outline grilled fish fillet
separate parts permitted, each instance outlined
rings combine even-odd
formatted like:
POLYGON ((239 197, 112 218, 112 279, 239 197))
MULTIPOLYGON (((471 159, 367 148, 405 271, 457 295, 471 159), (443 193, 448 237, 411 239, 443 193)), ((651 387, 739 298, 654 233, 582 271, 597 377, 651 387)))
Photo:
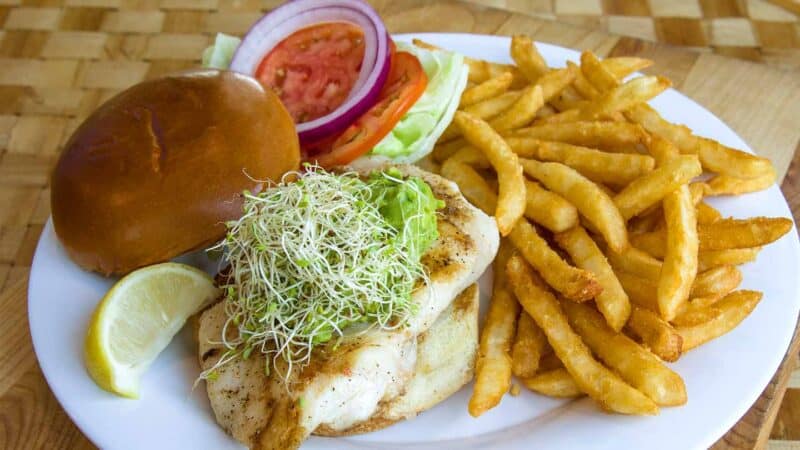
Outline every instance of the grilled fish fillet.
MULTIPOLYGON (((426 332, 460 293, 476 281, 493 259, 498 247, 499 236, 494 220, 467 202, 452 182, 412 166, 395 166, 408 175, 421 177, 430 185, 435 196, 446 203, 439 213, 438 227, 439 238, 422 258, 431 282, 413 293, 413 300, 419 304, 418 311, 405 328, 389 331, 375 330, 346 341, 334 351, 315 351, 310 364, 302 369, 293 371, 289 391, 280 377, 265 375, 266 361, 262 355, 253 355, 247 360, 237 360, 220 367, 216 380, 207 382, 207 392, 218 423, 236 439, 253 449, 281 449, 296 448, 316 429, 324 430, 328 434, 344 433, 366 422, 378 413, 381 406, 401 397, 407 390, 414 375, 417 359, 418 336, 426 332)), ((198 332, 200 364, 204 370, 213 366, 225 350, 218 343, 226 317, 221 302, 200 315, 198 332)))

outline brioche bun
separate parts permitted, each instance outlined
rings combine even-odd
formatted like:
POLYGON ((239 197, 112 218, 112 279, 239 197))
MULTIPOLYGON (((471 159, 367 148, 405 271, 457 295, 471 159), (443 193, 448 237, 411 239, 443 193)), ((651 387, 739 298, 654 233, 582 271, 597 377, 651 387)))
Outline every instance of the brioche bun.
POLYGON ((105 274, 123 274, 140 267, 168 260, 181 254, 212 244, 224 236, 226 228, 223 222, 238 218, 242 212, 243 191, 259 192, 267 181, 277 181, 284 173, 299 168, 300 154, 294 123, 276 96, 252 78, 232 72, 213 70, 194 70, 152 80, 134 86, 107 101, 76 130, 65 146, 52 176, 51 208, 55 232, 71 258, 82 267, 105 274))

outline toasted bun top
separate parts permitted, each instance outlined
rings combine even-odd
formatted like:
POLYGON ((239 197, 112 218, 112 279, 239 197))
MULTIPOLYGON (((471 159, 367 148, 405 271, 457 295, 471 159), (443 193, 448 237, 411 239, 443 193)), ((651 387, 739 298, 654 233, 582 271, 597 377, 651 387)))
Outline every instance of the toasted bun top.
POLYGON ((66 145, 52 176, 51 207, 56 234, 74 261, 85 268, 107 274, 122 274, 139 267, 162 261, 215 242, 225 234, 224 222, 241 216, 243 190, 260 191, 266 181, 277 181, 285 172, 298 169, 300 160, 299 145, 293 121, 276 96, 252 78, 232 72, 212 70, 195 70, 148 81, 131 87, 102 105, 76 130, 66 145))

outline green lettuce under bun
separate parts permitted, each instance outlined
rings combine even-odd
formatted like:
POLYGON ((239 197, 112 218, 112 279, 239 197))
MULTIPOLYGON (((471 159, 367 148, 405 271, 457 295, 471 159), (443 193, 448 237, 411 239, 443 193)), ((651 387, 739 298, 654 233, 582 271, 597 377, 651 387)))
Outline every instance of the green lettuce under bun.
POLYGON ((202 56, 202 63, 203 67, 225 70, 229 68, 233 54, 241 42, 240 38, 222 33, 217 33, 214 43, 205 49, 202 56))

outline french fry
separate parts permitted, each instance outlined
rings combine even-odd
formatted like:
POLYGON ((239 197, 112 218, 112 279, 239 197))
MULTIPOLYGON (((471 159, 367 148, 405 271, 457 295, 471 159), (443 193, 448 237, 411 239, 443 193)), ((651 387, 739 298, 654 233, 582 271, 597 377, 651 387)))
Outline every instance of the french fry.
POLYGON ((572 69, 575 70, 576 74, 573 84, 577 92, 587 99, 595 99, 601 95, 600 91, 591 84, 582 73, 577 65, 571 61, 567 61, 567 66, 572 69))
POLYGON ((475 383, 468 407, 469 412, 473 417, 477 417, 497 405, 510 386, 512 373, 512 361, 509 353, 514 337, 517 318, 520 311, 520 307, 511 291, 507 286, 504 266, 506 257, 509 253, 507 244, 503 243, 494 265, 495 273, 493 291, 487 314, 480 334, 479 351, 475 367, 475 383))
POLYGON ((631 234, 629 237, 631 245, 640 249, 651 255, 652 257, 663 260, 666 252, 666 234, 664 229, 657 229, 653 231, 635 234, 631 234))
POLYGON ((713 306, 713 304, 695 307, 689 302, 681 311, 670 323, 675 327, 687 327, 700 325, 709 322, 719 315, 722 311, 718 308, 713 306))
POLYGON ((554 352, 552 348, 548 342, 546 346, 545 352, 541 358, 540 363, 539 371, 541 372, 548 371, 564 367, 563 363, 554 352))
POLYGON ((525 220, 520 220, 509 235, 510 240, 528 262, 541 273, 547 283, 566 298, 576 301, 586 301, 594 297, 601 292, 602 288, 594 275, 588 271, 571 266, 558 255, 538 234, 533 226, 525 220))
POLYGON ((727 175, 717 175, 707 182, 705 194, 709 196, 734 195, 739 195, 747 193, 760 191, 768 188, 774 184, 776 179, 776 174, 773 168, 765 172, 765 173, 754 178, 746 179, 738 178, 727 175))
POLYGON ((629 332, 638 337, 645 346, 658 357, 667 362, 673 362, 678 360, 682 351, 683 339, 679 333, 668 323, 659 317, 656 313, 643 308, 634 306, 628 323, 626 328, 629 332))
POLYGON ((541 76, 535 83, 541 87, 543 98, 547 103, 560 93, 575 80, 577 70, 570 67, 550 70, 541 76))
MULTIPOLYGON (((727 218, 704 224, 698 224, 699 251, 738 249, 744 248, 759 247, 773 242, 785 235, 792 227, 792 222, 789 218, 774 217, 753 217, 745 219, 727 218)), ((657 257, 663 248, 664 230, 658 230, 637 235, 633 244, 657 257), (657 246, 662 246, 661 250, 657 246)))
POLYGON ((497 196, 484 178, 479 175, 473 168, 465 164, 454 161, 448 159, 441 167, 441 175, 457 184, 461 192, 469 201, 487 214, 494 214, 497 202, 497 196))
POLYGON ((477 117, 485 120, 490 119, 498 115, 510 107, 522 94, 524 90, 514 90, 512 91, 508 91, 498 96, 481 101, 463 108, 463 111, 477 117))
POLYGON ((578 224, 578 213, 576 207, 557 194, 545 189, 535 182, 526 180, 526 204, 525 217, 538 224, 554 232, 562 232, 578 224))
POLYGON ((688 299, 692 284, 697 273, 698 261, 698 242, 697 223, 694 208, 688 186, 684 185, 666 196, 663 202, 663 206, 666 223, 666 250, 658 284, 657 295, 660 314, 667 320, 674 318, 681 305, 688 299))
POLYGON ((581 226, 577 226, 569 230, 555 235, 554 237, 559 246, 567 252, 578 267, 589 271, 595 275, 602 288, 601 292, 594 299, 598 309, 602 314, 609 326, 615 331, 620 331, 627 321, 630 314, 631 307, 628 297, 605 257, 592 239, 581 226))
POLYGON ((653 61, 648 59, 635 57, 610 57, 602 60, 601 65, 608 71, 613 74, 615 78, 619 80, 624 78, 639 70, 644 69, 653 65, 653 61))
MULTIPOLYGON (((521 127, 526 125, 533 121, 539 109, 544 106, 544 101, 542 89, 539 85, 534 85, 526 88, 517 100, 506 110, 489 121, 489 125, 498 132, 509 130, 521 127)), ((462 134, 464 133, 462 128, 462 134)))
POLYGON ((624 111, 640 103, 645 102, 656 96, 672 85, 667 78, 650 76, 635 78, 604 93, 594 101, 590 103, 587 107, 575 110, 569 110, 549 117, 543 120, 544 123, 557 123, 572 122, 584 120, 597 120, 610 115, 618 111, 624 111))
POLYGON ((668 368, 654 355, 623 334, 618 333, 609 327, 597 312, 586 306, 563 301, 562 306, 569 319, 569 323, 595 355, 631 385, 646 395, 660 406, 674 406, 686 403, 687 397, 684 382, 678 374, 668 368))
POLYGON ((496 97, 507 91, 513 80, 513 75, 509 72, 504 72, 503 74, 485 81, 475 86, 468 88, 462 93, 459 106, 459 109, 469 106, 488 99, 496 97))
POLYGON ((737 288, 743 279, 742 273, 735 266, 725 265, 709 269, 698 274, 691 289, 690 297, 720 298, 737 288))
MULTIPOLYGON (((476 59, 464 56, 464 61, 469 69, 468 81, 474 83, 481 83, 491 78, 506 72, 510 72, 513 76, 512 87, 524 85, 527 81, 517 68, 513 65, 493 63, 483 60, 476 59)), ((430 50, 443 50, 442 48, 418 39, 413 39, 412 42, 414 46, 430 50)))
POLYGON ((605 92, 615 88, 620 84, 620 80, 625 77, 616 75, 611 69, 611 63, 607 66, 602 63, 591 51, 584 51, 581 55, 580 60, 582 73, 593 86, 601 92, 605 92))
POLYGON ((655 281, 659 280, 662 264, 662 262, 654 258, 647 253, 630 245, 627 249, 620 253, 613 252, 609 248, 605 253, 612 267, 616 270, 629 273, 648 280, 655 281))
POLYGON ((653 231, 659 227, 663 226, 663 210, 659 207, 651 207, 651 208, 628 220, 628 229, 631 234, 638 234, 653 231))
POLYGON ((710 171, 739 178, 755 178, 774 170, 770 161, 738 150, 727 147, 715 141, 693 135, 687 127, 673 124, 665 120, 653 108, 646 104, 638 104, 625 111, 626 117, 633 122, 641 124, 647 131, 667 139, 676 145, 683 154, 694 154, 698 156, 704 168, 710 171))
POLYGON ((620 122, 585 121, 581 122, 541 124, 537 124, 530 127, 516 130, 509 135, 513 137, 526 137, 543 140, 556 141, 577 145, 601 149, 605 151, 625 153, 637 152, 637 146, 646 144, 649 137, 640 125, 620 122))
POLYGON ((657 281, 648 280, 626 272, 620 271, 615 271, 615 275, 632 303, 637 306, 658 313, 659 309, 657 298, 657 281))
POLYGON ((722 216, 720 212, 711 206, 706 203, 701 201, 696 206, 696 215, 698 224, 708 224, 716 221, 722 218, 722 216))
MULTIPOLYGON (((438 142, 431 154, 434 160, 439 163, 442 163, 462 148, 470 145, 464 138, 458 138, 447 142, 439 143, 438 142)), ((460 136, 460 129, 459 134, 460 136)))
POLYGON ((690 350, 730 331, 745 319, 760 301, 763 294, 757 291, 739 290, 729 294, 710 307, 716 309, 719 313, 707 322, 692 326, 679 326, 675 329, 681 336, 683 341, 682 352, 690 350))
POLYGON ((523 378, 520 380, 524 386, 534 392, 544 395, 557 398, 573 398, 582 396, 583 394, 573 378, 565 368, 558 368, 543 372, 528 378, 523 378))
POLYGON ((701 173, 702 169, 696 157, 685 155, 669 161, 638 179, 633 181, 614 197, 614 201, 623 217, 628 219, 642 212, 662 199, 679 187, 687 183, 693 178, 701 173))
POLYGON ((655 164, 654 159, 647 155, 616 153, 610 153, 585 147, 560 142, 542 141, 530 138, 508 137, 507 143, 518 156, 525 158, 531 158, 543 161, 562 163, 574 169, 594 182, 620 184, 625 185, 653 170, 655 164))
POLYGON ((463 147, 451 156, 447 161, 453 161, 469 165, 477 169, 487 169, 491 168, 491 164, 484 154, 475 147, 469 145, 464 147, 463 147))
POLYGON ((572 330, 558 301, 547 289, 542 282, 521 257, 516 256, 511 258, 507 264, 507 276, 521 305, 543 330, 554 351, 581 390, 589 395, 608 410, 625 414, 656 414, 659 410, 655 403, 639 391, 624 382, 614 373, 595 360, 589 350, 578 335, 572 330))
POLYGON ((524 169, 525 173, 541 182, 546 188, 560 195, 575 206, 581 215, 585 217, 590 224, 600 232, 610 247, 615 251, 623 251, 628 245, 627 231, 624 220, 611 199, 605 192, 594 183, 573 169, 559 163, 546 163, 525 159, 520 159, 520 163, 524 169))
POLYGON ((533 84, 543 75, 548 71, 548 66, 541 55, 530 37, 523 35, 516 35, 512 37, 510 50, 511 56, 522 74, 533 84))
POLYGON ((547 341, 545 335, 536 323, 526 312, 522 311, 519 317, 516 334, 511 352, 512 360, 512 371, 514 375, 521 378, 533 376, 538 370, 541 357, 547 341))
POLYGON ((762 247, 754 247, 752 248, 743 248, 739 249, 699 251, 698 256, 699 266, 699 270, 704 271, 716 267, 724 265, 741 265, 755 260, 762 247))
POLYGON ((462 112, 456 112, 454 119, 468 141, 483 152, 491 163, 498 175, 499 187, 499 192, 495 216, 501 235, 508 235, 516 222, 524 214, 525 206, 525 190, 524 177, 516 155, 511 150, 502 138, 485 122, 462 112))

